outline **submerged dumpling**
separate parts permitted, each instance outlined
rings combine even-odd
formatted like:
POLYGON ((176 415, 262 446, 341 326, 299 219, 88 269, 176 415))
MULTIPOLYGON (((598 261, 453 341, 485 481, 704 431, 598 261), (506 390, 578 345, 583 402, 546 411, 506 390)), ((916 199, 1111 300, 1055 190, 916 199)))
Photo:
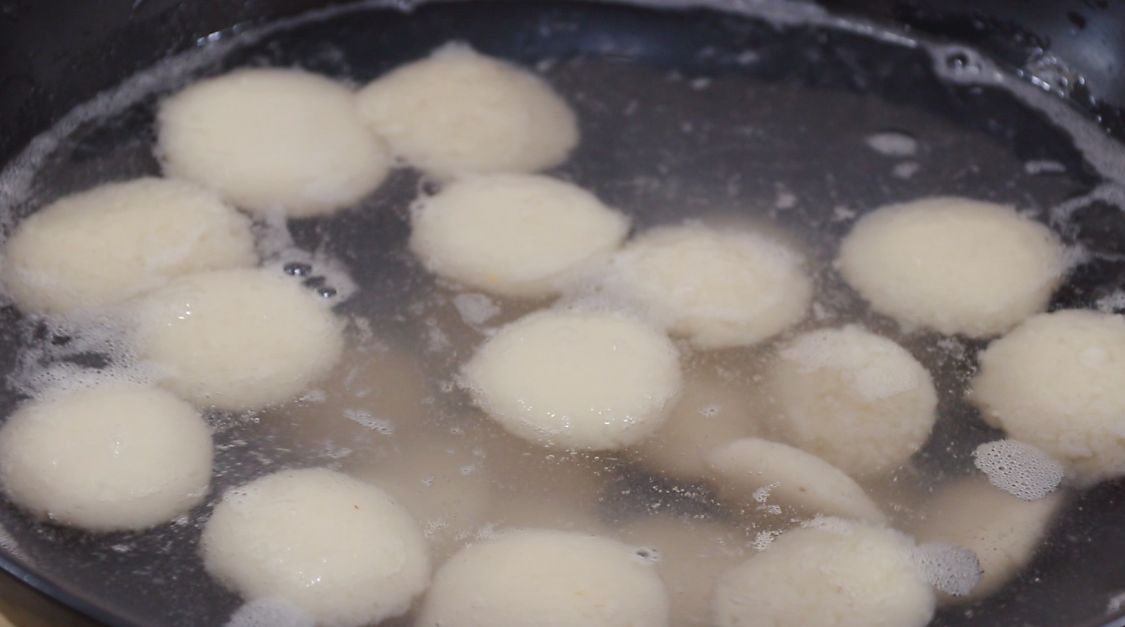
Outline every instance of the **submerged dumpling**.
POLYGON ((389 143, 394 153, 421 170, 440 178, 476 173, 535 172, 561 163, 578 142, 579 134, 575 116, 565 101, 542 79, 518 67, 478 53, 461 43, 441 47, 430 56, 396 69, 370 83, 358 93, 359 112, 370 128, 389 143))
POLYGON ((484 450, 472 439, 463 434, 459 436, 416 433, 402 439, 384 455, 354 455, 349 467, 349 474, 378 486, 396 499, 419 523, 435 558, 444 558, 475 537, 478 529, 488 520, 492 486, 486 471, 487 458, 484 450))
POLYGON ((849 325, 838 329, 822 329, 800 335, 780 348, 768 371, 766 389, 774 405, 772 422, 784 439, 823 458, 853 476, 860 477, 884 474, 904 464, 927 440, 936 419, 937 395, 930 374, 910 353, 894 342, 858 326, 849 325))
POLYGON ((944 601, 969 602, 981 599, 998 590, 1031 561, 1064 497, 1062 492, 1056 492, 1038 500, 1030 501, 1015 497, 991 485, 983 478, 975 477, 959 480, 943 487, 919 508, 917 521, 912 525, 912 531, 919 541, 935 541, 949 543, 972 551, 977 557, 981 573, 979 580, 966 597, 943 597, 944 601))
POLYGON ((651 552, 651 557, 657 561, 656 568, 667 588, 671 611, 671 624, 677 627, 711 627, 711 600, 720 575, 743 560, 750 551, 748 539, 738 529, 730 525, 698 517, 644 516, 626 523, 618 533, 622 540, 651 552))
POLYGON ((238 206, 257 213, 304 217, 328 213, 357 202, 381 184, 392 162, 383 144, 365 128, 355 108, 353 92, 344 85, 311 73, 290 69, 258 68, 238 70, 195 83, 162 101, 158 116, 158 139, 165 172, 170 176, 191 180, 213 189, 238 206))
POLYGON ((859 485, 842 471, 814 455, 788 445, 756 438, 744 438, 717 448, 708 458, 709 464, 719 480, 719 492, 725 498, 743 506, 755 503, 780 503, 794 508, 803 514, 834 516, 882 524, 885 520, 884 514, 859 485))
POLYGON ((648 469, 681 479, 696 479, 706 476, 709 471, 707 458, 714 449, 741 438, 757 434, 760 427, 751 395, 741 385, 723 381, 719 376, 689 375, 685 379, 682 393, 670 411, 668 418, 657 430, 633 447, 632 454, 648 469))
POLYGON ((847 282, 867 300, 873 309, 906 324, 929 328, 942 333, 984 337, 1002 333, 1032 314, 1042 311, 1067 269, 1062 243, 1046 226, 1023 217, 1010 207, 987 202, 951 197, 938 197, 885 206, 861 218, 843 242, 836 264, 847 282))
POLYGON ((908 537, 894 530, 861 524, 834 521, 834 523, 788 531, 772 542, 767 548, 721 576, 714 599, 714 623, 719 627, 730 627, 752 625, 766 627, 924 627, 933 616, 935 605, 934 593, 915 565, 913 558, 914 544, 908 537))
POLYGON ((210 192, 187 182, 141 177, 127 182, 110 183, 64 197, 40 209, 22 221, 4 246, 3 280, 10 296, 25 311, 53 314, 62 314, 114 304, 182 275, 209 270, 256 265, 257 259, 250 221, 210 192))
POLYGON ((145 296, 136 307, 134 338, 138 357, 156 370, 164 386, 196 404, 234 411, 256 409, 290 400, 309 388, 330 371, 340 357, 343 343, 342 326, 328 306, 288 277, 268 270, 248 269, 211 272, 185 277, 145 296))

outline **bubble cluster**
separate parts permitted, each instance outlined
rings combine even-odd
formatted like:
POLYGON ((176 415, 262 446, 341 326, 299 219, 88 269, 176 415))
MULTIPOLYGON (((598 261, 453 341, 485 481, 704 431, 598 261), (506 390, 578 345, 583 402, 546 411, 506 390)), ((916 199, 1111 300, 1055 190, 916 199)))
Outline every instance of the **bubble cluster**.
POLYGON ((266 598, 248 602, 239 607, 232 615, 225 627, 314 627, 315 621, 312 616, 283 599, 277 598, 266 598))
POLYGON ((977 584, 982 572, 979 560, 972 550, 949 544, 935 542, 922 544, 915 548, 913 558, 923 577, 927 581, 937 590, 953 596, 967 596, 977 584))
POLYGON ((1062 465, 1034 446, 1015 440, 1005 439, 984 443, 977 447, 973 453, 974 463, 987 477, 991 484, 1018 498, 1030 501, 1041 499, 1055 490, 1063 480, 1064 472, 1062 465))

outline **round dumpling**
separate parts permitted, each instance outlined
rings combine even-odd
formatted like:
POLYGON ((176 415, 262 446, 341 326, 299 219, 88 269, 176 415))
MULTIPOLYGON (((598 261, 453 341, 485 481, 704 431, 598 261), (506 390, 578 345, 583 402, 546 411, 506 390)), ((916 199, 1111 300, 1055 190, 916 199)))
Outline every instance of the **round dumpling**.
POLYGON ((425 541, 417 524, 403 508, 378 488, 323 468, 279 471, 228 491, 216 507, 202 534, 202 551, 207 571, 249 601, 278 597, 313 616, 319 626, 342 627, 365 625, 405 613, 430 580, 430 564, 425 541))
POLYGON ((804 272, 802 256, 779 240, 749 229, 722 230, 698 224, 688 224, 681 226, 656 228, 645 233, 628 244, 614 259, 611 265, 609 283, 626 297, 702 349, 711 349, 754 345, 799 322, 804 316, 812 298, 812 282, 804 272))
POLYGON ((549 296, 595 260, 615 250, 628 231, 628 220, 621 214, 605 206, 593 195, 574 185, 540 175, 500 174, 465 178, 452 183, 433 196, 420 199, 414 211, 410 247, 430 271, 463 284, 501 295, 529 297, 549 296))
POLYGON ((243 69, 195 83, 162 102, 158 116, 159 147, 165 172, 171 176, 191 180, 213 189, 238 206, 259 213, 280 213, 295 218, 327 213, 356 203, 380 185, 392 162, 383 144, 366 129, 355 108, 354 95, 348 88, 330 79, 296 69, 243 69))
POLYGON ((576 119, 568 105, 543 80, 513 65, 479 54, 465 45, 453 44, 441 47, 428 58, 405 65, 370 83, 358 93, 358 110, 371 129, 388 142, 396 155, 439 179, 473 173, 534 172, 562 163, 579 140, 576 119))
POLYGON ((1006 431, 1012 438, 1037 447, 1064 465, 1070 478, 1084 485, 1125 474, 1125 316, 1090 311, 1066 310, 1032 317, 1002 338, 992 343, 980 356, 980 369, 972 384, 971 399, 982 409, 985 420, 1006 431))
POLYGON ((787 445, 756 438, 745 438, 717 448, 708 458, 711 467, 719 479, 720 494, 725 498, 743 505, 758 504, 775 500, 808 514, 841 517, 877 523, 885 522, 884 514, 859 485, 842 471, 812 454, 787 445))
POLYGON ((634 447, 632 452, 639 462, 649 469, 681 479, 696 479, 708 474, 707 456, 716 448, 743 437, 755 435, 759 429, 754 408, 747 393, 736 384, 723 381, 717 376, 689 375, 685 381, 681 395, 671 410, 667 419, 657 430, 634 447))
POLYGON ((59 199, 23 220, 5 244, 3 278, 9 294, 23 310, 57 315, 110 305, 158 286, 176 276, 208 270, 255 265, 257 261, 250 221, 211 193, 186 182, 142 177, 131 181, 107 184, 59 199))
POLYGON ((558 448, 600 450, 616 449, 635 443, 656 429, 662 422, 680 390, 681 380, 678 351, 662 333, 632 318, 612 313, 571 311, 548 311, 528 315, 506 326, 484 343, 463 370, 463 378, 477 405, 510 432, 525 439, 558 448))
POLYGON ((523 627, 528 625, 555 626, 617 627, 627 625, 658 627, 669 624, 669 604, 666 591, 650 560, 638 555, 636 548, 602 537, 551 530, 522 529, 503 532, 494 538, 471 545, 454 556, 438 571, 415 624, 421 627, 523 627))
POLYGON ((1029 316, 1043 310, 1066 269, 1064 250, 1057 237, 1046 226, 1021 216, 1010 207, 968 199, 939 197, 886 206, 862 217, 843 241, 837 264, 846 281, 877 311, 905 324, 929 328, 942 333, 984 337, 1002 333, 1029 316))
POLYGON ((185 277, 147 295, 137 306, 135 336, 137 355, 156 369, 164 386, 198 405, 233 411, 255 409, 287 401, 304 392, 330 371, 342 352, 342 327, 326 304, 288 277, 262 269, 242 269, 211 272, 185 277))
POLYGON ((714 600, 714 625, 724 627, 753 625, 763 627, 921 627, 929 623, 935 608, 934 594, 915 566, 913 557, 914 545, 906 536, 893 530, 865 525, 842 523, 797 529, 785 533, 771 543, 767 549, 727 572, 720 578, 714 600))
POLYGON ((929 372, 907 351, 892 341, 853 324, 839 329, 823 329, 803 334, 781 347, 768 372, 766 386, 775 408, 771 419, 782 438, 819 456, 853 476, 862 477, 886 473, 904 464, 926 442, 936 419, 937 395, 929 372))
POLYGON ((0 427, 0 479, 8 496, 22 507, 53 522, 95 531, 139 530, 171 520, 199 503, 208 491, 212 468, 212 441, 209 427, 195 408, 165 391, 131 383, 109 381, 86 388, 55 390, 18 408, 0 427))
POLYGON ((697 517, 647 516, 627 523, 619 533, 621 540, 650 551, 657 562, 656 568, 665 584, 670 598, 671 624, 680 627, 711 627, 711 602, 717 580, 722 573, 744 560, 750 543, 737 529, 725 524, 697 517))
POLYGON ((976 555, 980 568, 980 580, 967 596, 957 597, 943 595, 942 600, 948 602, 969 602, 981 599, 995 592, 1030 562, 1041 542, 1053 517, 1063 501, 1063 493, 1056 492, 1035 501, 1021 499, 999 490, 982 478, 968 478, 947 485, 920 507, 912 531, 919 541, 948 543, 970 550, 976 555))

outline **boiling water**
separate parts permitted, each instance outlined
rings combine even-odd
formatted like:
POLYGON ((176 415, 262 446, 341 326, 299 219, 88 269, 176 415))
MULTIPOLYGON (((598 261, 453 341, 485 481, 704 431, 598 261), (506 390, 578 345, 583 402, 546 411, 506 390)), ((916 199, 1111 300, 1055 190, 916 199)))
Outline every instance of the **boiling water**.
MULTIPOLYGON (((240 34, 209 36, 199 51, 174 59, 72 114, 27 150, 1 177, 6 226, 43 203, 102 182, 160 173, 152 151, 154 103, 197 77, 248 65, 299 66, 359 85, 454 38, 538 71, 573 105, 583 138, 572 157, 551 173, 581 185, 630 216, 637 230, 688 218, 779 225, 808 257, 818 290, 811 316, 792 332, 858 321, 906 346, 933 373, 941 398, 935 433, 910 466, 865 486, 895 521, 908 523, 925 494, 952 477, 975 473, 973 451, 1003 435, 985 426, 962 398, 981 343, 905 329, 868 311, 830 267, 839 242, 860 214, 881 204, 931 195, 963 195, 1015 205, 1058 229, 1079 263, 1051 306, 1115 309, 1125 301, 1116 287, 1125 272, 1125 220, 1118 211, 1119 149, 1064 107, 967 50, 925 44, 804 9, 788 12, 766 4, 756 16, 693 12, 681 15, 640 8, 511 3, 502 12, 472 5, 426 6, 409 13, 376 7, 332 11, 240 34)), ((676 517, 707 533, 724 526, 725 549, 748 557, 794 521, 763 492, 759 508, 723 509, 709 480, 661 475, 630 453, 581 455, 535 449, 507 435, 474 410, 456 380, 457 369, 492 330, 543 304, 510 302, 443 284, 424 272, 406 249, 409 203, 430 184, 404 167, 359 206, 329 217, 257 226, 267 263, 329 300, 348 321, 352 347, 331 380, 288 406, 245 415, 208 415, 216 429, 216 474, 210 501, 171 524, 145 533, 95 536, 30 521, 8 505, 0 511, 7 555, 70 592, 132 623, 222 624, 242 603, 205 575, 196 542, 211 505, 225 489, 279 468, 324 465, 386 484, 419 517, 440 559, 460 544, 508 525, 549 526, 623 535, 652 518, 676 517)), ((1102 550, 1101 523, 1125 512, 1107 486, 1076 497, 1032 565, 1014 584, 981 605, 939 611, 935 625, 1004 624, 1050 616, 1050 624, 1097 617, 1125 579, 1125 573, 1077 571, 1078 563, 1102 550)), ((114 362, 105 340, 48 327, 8 307, 2 308, 4 343, 21 349, 0 355, 10 381, 1 407, 6 413, 25 396, 42 367, 61 362, 98 368, 114 362)), ((776 341, 761 347, 700 353, 683 346, 687 378, 714 380, 716 399, 699 399, 700 416, 754 408, 761 370, 776 341)), ((246 607, 238 614, 247 625, 263 617, 246 607)))

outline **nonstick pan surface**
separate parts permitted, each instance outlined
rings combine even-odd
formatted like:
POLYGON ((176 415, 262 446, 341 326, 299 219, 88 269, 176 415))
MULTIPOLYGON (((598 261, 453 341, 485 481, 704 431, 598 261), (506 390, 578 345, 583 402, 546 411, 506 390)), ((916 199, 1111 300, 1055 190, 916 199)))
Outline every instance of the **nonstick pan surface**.
MULTIPOLYGON (((3 198, 13 216, 22 215, 59 196, 108 180, 160 173, 152 151, 154 104, 189 79, 247 65, 294 65, 361 84, 452 39, 467 42, 481 51, 537 69, 569 100, 581 119, 582 141, 574 156, 552 173, 578 183, 631 214, 636 229, 714 212, 775 221, 797 234, 814 261, 830 324, 860 319, 908 346, 943 381, 942 418, 915 465, 936 479, 966 473, 973 445, 997 437, 959 397, 980 342, 963 341, 956 355, 924 350, 936 340, 869 315, 829 267, 839 241, 858 213, 890 201, 929 195, 965 195, 1018 205, 1057 227, 1067 242, 1088 252, 1050 308, 1108 306, 1125 276, 1125 215, 1110 201, 1112 185, 1065 129, 1012 92, 975 81, 957 82, 938 76, 976 57, 911 45, 901 32, 892 37, 789 19, 771 20, 707 9, 675 10, 594 3, 473 2, 426 5, 405 12, 396 7, 336 9, 250 37, 256 25, 227 29, 233 22, 254 17, 257 2, 239 6, 236 15, 214 15, 199 7, 179 9, 217 32, 199 43, 206 49, 229 48, 142 88, 136 101, 78 125, 34 167, 34 178, 7 177, 3 198), (865 139, 886 132, 912 137, 920 148, 908 159, 871 151, 865 139)), ((330 462, 287 442, 265 422, 212 415, 218 430, 217 474, 209 501, 178 523, 140 534, 90 535, 33 521, 5 502, 0 505, 0 566, 63 602, 105 623, 124 625, 222 625, 242 602, 206 576, 198 557, 199 528, 222 490, 278 468, 330 462)), ((1100 624, 1113 618, 1113 600, 1125 590, 1125 505, 1120 482, 1108 482, 1076 495, 1059 517, 1034 561, 1013 583, 979 605, 938 611, 934 626, 1100 624)), ((406 206, 424 184, 413 171, 402 170, 360 206, 332 217, 290 222, 294 243, 307 251, 330 250, 361 288, 339 311, 379 321, 382 331, 407 343, 425 333, 421 311, 441 299, 439 288, 420 276, 404 245, 408 230, 406 206)), ((40 82, 29 73, 10 72, 4 79, 26 99, 7 106, 20 123, 3 137, 4 156, 11 159, 69 108, 104 85, 75 66, 73 82, 40 82)), ((9 306, 0 309, 0 372, 10 374, 19 367, 19 347, 52 342, 64 356, 67 341, 9 306)), ((163 49, 142 29, 113 25, 138 38, 92 66, 108 63, 137 70, 157 60, 152 51, 181 48, 193 32, 183 27, 163 49)), ((623 464, 607 487, 608 517, 637 505, 654 486, 651 478, 623 464)), ((1112 109, 1091 96, 1073 110, 1111 122, 1112 109)), ((7 414, 22 398, 12 385, 0 394, 0 413, 7 414)), ((65 358, 97 368, 105 356, 77 351, 65 358)), ((435 372, 444 376, 460 357, 434 361, 435 372)), ((296 13, 298 7, 278 3, 272 15, 296 13)), ((138 14, 159 9, 138 2, 138 14)), ((685 501, 676 508, 707 507, 685 501)))

